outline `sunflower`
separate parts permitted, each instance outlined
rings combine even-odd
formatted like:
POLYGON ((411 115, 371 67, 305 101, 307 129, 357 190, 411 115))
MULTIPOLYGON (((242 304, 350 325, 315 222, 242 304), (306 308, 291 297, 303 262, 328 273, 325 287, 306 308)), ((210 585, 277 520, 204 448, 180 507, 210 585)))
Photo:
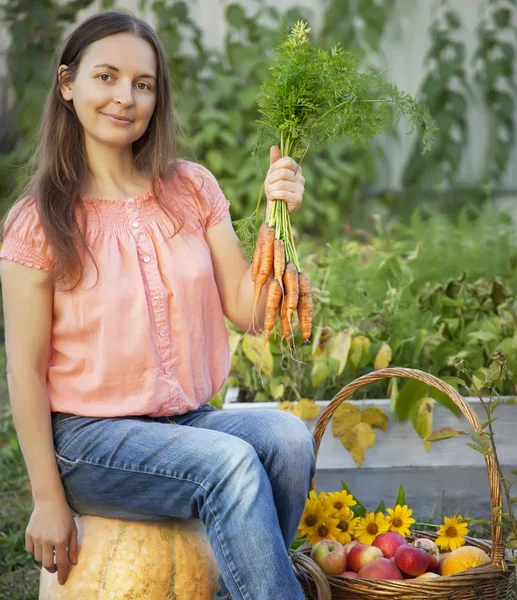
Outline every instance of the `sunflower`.
POLYGON ((390 531, 395 532, 407 538, 410 532, 409 529, 412 524, 415 523, 415 519, 411 518, 412 510, 406 505, 402 506, 397 504, 394 509, 388 508, 387 511, 390 515, 386 517, 390 525, 390 531))
POLYGON ((438 531, 438 538, 436 539, 436 543, 439 548, 443 550, 454 550, 464 545, 465 541, 464 536, 466 536, 469 531, 466 523, 462 518, 460 514, 456 517, 445 517, 444 522, 440 527, 438 531))
POLYGON ((390 527, 390 524, 382 512, 370 512, 364 517, 360 517, 355 529, 354 536, 359 542, 367 545, 371 545, 377 536, 388 531, 390 527))
POLYGON ((339 519, 331 517, 327 513, 323 513, 322 517, 317 522, 314 532, 307 534, 307 541, 313 546, 319 541, 327 539, 337 540, 342 530, 338 529, 339 519))
POLYGON ((297 534, 299 538, 315 534, 319 522, 323 519, 326 514, 326 508, 321 493, 319 499, 314 490, 310 490, 309 497, 306 501, 304 512, 302 516, 297 534))
POLYGON ((357 503, 353 496, 346 491, 347 490, 343 490, 339 492, 329 492, 326 499, 326 504, 329 510, 341 511, 344 508, 353 506, 357 504, 357 503))
POLYGON ((331 515, 339 520, 337 527, 340 531, 337 541, 344 545, 351 541, 354 535, 357 524, 359 520, 359 517, 354 517, 354 514, 350 508, 345 505, 341 510, 331 515))

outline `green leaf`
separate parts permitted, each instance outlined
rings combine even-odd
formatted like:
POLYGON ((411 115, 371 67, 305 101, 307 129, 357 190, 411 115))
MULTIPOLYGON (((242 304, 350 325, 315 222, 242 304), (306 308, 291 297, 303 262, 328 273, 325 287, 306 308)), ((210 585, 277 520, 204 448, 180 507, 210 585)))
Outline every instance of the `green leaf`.
POLYGON ((246 14, 243 8, 239 4, 236 3, 228 5, 226 13, 226 19, 229 24, 235 27, 240 27, 246 24, 246 14))
POLYGON ((484 450, 479 446, 474 444, 468 443, 466 443, 467 446, 475 450, 484 455, 486 454, 484 450))
POLYGON ((517 476, 517 469, 513 469, 515 470, 510 470, 510 471, 513 475, 517 476))
POLYGON ((362 505, 358 499, 350 490, 345 483, 341 480, 342 491, 344 490, 349 494, 353 496, 357 504, 351 507, 350 507, 355 517, 360 516, 364 517, 367 513, 366 508, 362 505))
POLYGON ((329 377, 330 373, 328 362, 326 356, 319 356, 314 359, 312 368, 311 373, 311 377, 313 386, 316 387, 326 379, 329 377))
POLYGON ((407 421, 412 406, 419 403, 421 399, 427 396, 428 388, 427 384, 415 380, 411 380, 404 385, 399 394, 396 401, 396 408, 398 417, 401 422, 407 421))
POLYGON ((462 412, 458 405, 447 395, 440 391, 436 389, 432 388, 429 393, 430 396, 443 406, 447 408, 458 418, 462 416, 462 412))
POLYGON ((443 427, 445 428, 440 428, 434 431, 428 436, 427 441, 432 442, 440 441, 454 437, 460 435, 466 435, 467 433, 463 431, 459 431, 449 427, 443 427))
POLYGON ((493 16, 495 22, 499 28, 504 28, 508 25, 510 21, 511 13, 509 9, 501 8, 494 13, 493 16))
POLYGON ((273 373, 273 357, 268 343, 264 343, 264 339, 263 335, 257 336, 246 334, 243 339, 242 344, 242 350, 246 357, 251 362, 267 375, 271 377, 273 373))
POLYGON ((459 377, 453 376, 449 376, 445 375, 440 377, 441 379, 450 385, 454 387, 467 387, 467 385, 465 381, 459 377))
POLYGON ((424 440, 424 446, 426 451, 429 451, 432 442, 427 441, 428 436, 432 433, 434 403, 432 399, 427 397, 421 399, 419 403, 413 405, 410 411, 410 420, 419 436, 424 440))
POLYGON ((385 503, 383 499, 381 499, 379 503, 379 504, 375 510, 375 513, 380 512, 384 513, 386 512, 386 508, 385 503))
POLYGON ((393 509, 394 508, 398 505, 402 506, 406 505, 406 498, 405 491, 402 485, 401 485, 399 489, 398 494, 395 501, 394 505, 393 509))

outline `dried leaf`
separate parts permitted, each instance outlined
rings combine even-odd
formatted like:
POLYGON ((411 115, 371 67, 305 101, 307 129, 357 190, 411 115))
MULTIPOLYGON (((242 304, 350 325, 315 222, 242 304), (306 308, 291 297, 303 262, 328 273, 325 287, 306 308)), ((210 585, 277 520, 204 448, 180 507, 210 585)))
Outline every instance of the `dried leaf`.
POLYGON ((353 426, 346 435, 340 438, 346 448, 352 456, 358 467, 361 467, 364 461, 366 451, 375 443, 376 435, 371 426, 366 423, 361 422, 353 426))
POLYGON ((362 335, 359 335, 352 338, 349 355, 350 360, 355 368, 358 368, 369 349, 371 344, 370 340, 366 336, 362 335))
POLYGON ((282 411, 289 412, 293 414, 294 414, 295 407, 295 403, 290 401, 282 401, 277 404, 277 409, 282 411))
POLYGON ((361 421, 370 425, 370 426, 378 428, 384 431, 386 431, 388 427, 389 420, 387 415, 381 408, 375 407, 368 407, 362 411, 361 416, 361 421))
POLYGON ((452 428, 444 427, 445 428, 440 428, 432 432, 425 440, 429 442, 434 442, 447 439, 454 437, 458 435, 464 435, 467 433, 462 431, 458 431, 452 428))
POLYGON ((381 347, 377 353, 374 363, 374 369, 377 370, 382 369, 388 367, 392 359, 392 350, 388 343, 383 343, 381 347))
POLYGON ((315 419, 319 414, 322 408, 316 404, 314 400, 304 398, 297 402, 294 408, 294 414, 304 421, 309 420, 315 419))
POLYGON ((342 437, 353 427, 361 421, 361 413, 359 409, 355 404, 348 402, 343 402, 336 410, 332 419, 332 432, 335 437, 342 437))

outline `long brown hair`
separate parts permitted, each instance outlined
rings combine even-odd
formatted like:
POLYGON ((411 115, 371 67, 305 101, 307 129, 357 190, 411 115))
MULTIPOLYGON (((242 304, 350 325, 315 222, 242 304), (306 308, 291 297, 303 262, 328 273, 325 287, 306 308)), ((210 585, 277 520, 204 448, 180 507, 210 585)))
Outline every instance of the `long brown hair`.
MULTIPOLYGON (((167 59, 159 38, 149 25, 135 16, 117 11, 105 11, 92 16, 75 28, 59 47, 54 60, 54 80, 48 95, 42 117, 37 150, 29 163, 31 178, 14 206, 32 198, 36 202, 44 234, 55 258, 54 266, 44 284, 54 286, 71 278, 76 279, 75 288, 83 278, 84 266, 81 257, 84 251, 91 253, 86 244, 86 210, 79 193, 88 174, 88 167, 84 144, 83 130, 72 103, 63 98, 60 89, 66 79, 73 81, 83 55, 88 46, 101 39, 119 33, 130 33, 143 39, 153 47, 157 62, 157 103, 146 132, 132 145, 135 170, 149 172, 152 177, 154 194, 161 207, 176 225, 181 229, 181 218, 159 201, 156 185, 158 178, 171 177, 177 169, 176 152, 176 134, 177 126, 172 109, 170 80, 167 59), (62 64, 68 67, 59 77, 57 68, 62 64), (78 208, 80 217, 75 213, 78 208)), ((5 232, 5 216, 0 226, 0 235, 3 240, 5 232)), ((12 226, 11 219, 8 228, 12 226)))

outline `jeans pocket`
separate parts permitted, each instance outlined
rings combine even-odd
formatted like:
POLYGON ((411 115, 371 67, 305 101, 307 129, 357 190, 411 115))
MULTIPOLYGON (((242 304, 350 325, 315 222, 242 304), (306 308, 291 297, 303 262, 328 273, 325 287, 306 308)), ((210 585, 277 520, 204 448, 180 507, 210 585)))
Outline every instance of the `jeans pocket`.
POLYGON ((55 456, 57 461, 59 471, 62 478, 65 477, 73 471, 78 466, 79 460, 70 460, 62 456, 55 452, 55 456))

